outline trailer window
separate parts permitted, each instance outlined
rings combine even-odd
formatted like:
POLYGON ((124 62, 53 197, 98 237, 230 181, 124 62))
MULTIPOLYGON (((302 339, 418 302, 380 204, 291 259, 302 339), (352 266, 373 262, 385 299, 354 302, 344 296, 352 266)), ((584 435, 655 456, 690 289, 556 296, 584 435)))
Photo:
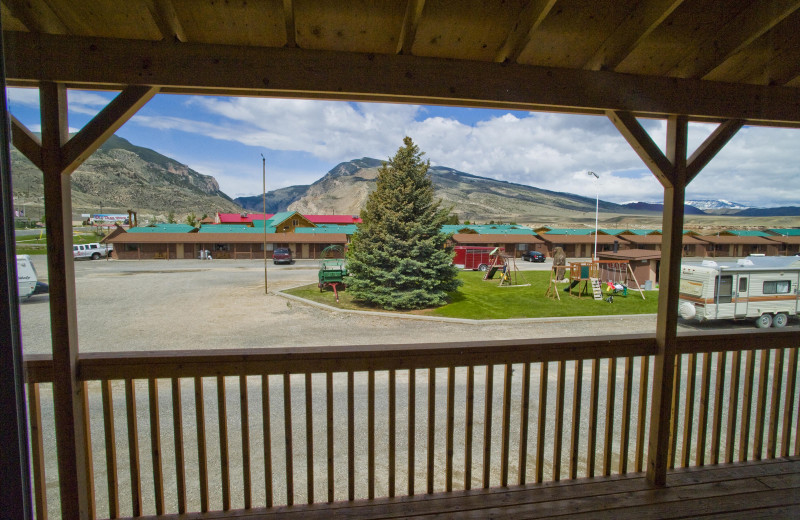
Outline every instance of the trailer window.
POLYGON ((763 284, 763 294, 786 294, 790 293, 791 289, 791 282, 788 280, 784 280, 780 281, 765 281, 763 284))
POLYGON ((739 281, 739 287, 738 291, 741 292, 747 292, 748 280, 747 278, 740 278, 739 281))
POLYGON ((732 275, 716 276, 715 285, 715 300, 719 303, 731 303, 732 299, 732 275))

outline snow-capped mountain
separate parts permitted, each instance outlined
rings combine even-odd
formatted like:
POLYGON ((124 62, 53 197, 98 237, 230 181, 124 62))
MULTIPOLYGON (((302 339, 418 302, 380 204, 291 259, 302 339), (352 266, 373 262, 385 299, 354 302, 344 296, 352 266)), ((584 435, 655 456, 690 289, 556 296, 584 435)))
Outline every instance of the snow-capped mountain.
POLYGON ((684 204, 692 206, 705 211, 708 210, 728 209, 737 210, 747 209, 750 207, 734 202, 728 201, 723 199, 717 200, 712 200, 706 199, 704 200, 686 200, 684 204))

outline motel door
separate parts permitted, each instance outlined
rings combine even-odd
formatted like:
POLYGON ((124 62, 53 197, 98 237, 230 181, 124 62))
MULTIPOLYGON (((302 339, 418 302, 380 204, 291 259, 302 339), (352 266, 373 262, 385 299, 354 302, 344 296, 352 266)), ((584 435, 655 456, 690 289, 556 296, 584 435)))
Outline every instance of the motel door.
POLYGON ((184 257, 184 244, 182 243, 177 243, 176 246, 176 258, 179 259, 183 259, 184 257))
POLYGON ((746 316, 747 313, 749 289, 749 276, 747 275, 741 274, 736 277, 737 279, 735 293, 735 300, 734 316, 738 317, 741 316, 746 316))
POLYGON ((302 250, 302 254, 301 258, 310 258, 309 251, 309 244, 305 243, 301 245, 302 250))

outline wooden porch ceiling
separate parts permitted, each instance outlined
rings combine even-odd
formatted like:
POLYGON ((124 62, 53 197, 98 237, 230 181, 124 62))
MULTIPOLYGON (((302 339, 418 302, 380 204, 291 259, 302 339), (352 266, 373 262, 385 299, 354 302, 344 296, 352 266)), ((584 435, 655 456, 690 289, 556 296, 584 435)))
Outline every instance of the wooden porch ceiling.
POLYGON ((603 114, 610 109, 657 117, 680 113, 701 120, 740 119, 752 124, 800 125, 800 0, 606 0, 591 3, 580 0, 522 0, 498 1, 411 0, 404 2, 313 0, 253 0, 246 2, 171 0, 96 0, 88 4, 65 0, 1 0, 0 7, 5 34, 7 76, 10 85, 29 85, 52 80, 72 87, 118 89, 126 85, 156 86, 163 92, 273 96, 440 104, 603 114))

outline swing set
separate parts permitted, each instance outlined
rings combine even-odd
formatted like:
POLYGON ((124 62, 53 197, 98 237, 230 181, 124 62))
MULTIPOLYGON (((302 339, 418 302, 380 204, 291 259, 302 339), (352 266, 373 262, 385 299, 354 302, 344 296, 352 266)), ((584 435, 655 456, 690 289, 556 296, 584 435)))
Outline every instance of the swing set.
MULTIPOLYGON (((633 272, 628 260, 596 260, 589 262, 569 262, 570 278, 570 284, 563 290, 571 295, 575 295, 580 298, 584 294, 592 294, 595 300, 604 300, 611 303, 614 295, 627 296, 628 288, 639 291, 641 298, 645 299, 644 293, 633 272), (608 297, 603 298, 603 282, 608 297)), ((560 300, 556 278, 556 272, 557 266, 553 266, 549 285, 545 295, 560 300)))
POLYGON ((483 280, 485 281, 494 279, 495 274, 499 274, 499 287, 522 287, 531 285, 524 277, 516 266, 515 256, 499 252, 499 248, 495 248, 490 254, 492 258, 492 263, 486 271, 483 280), (523 283, 518 283, 520 278, 523 283))

